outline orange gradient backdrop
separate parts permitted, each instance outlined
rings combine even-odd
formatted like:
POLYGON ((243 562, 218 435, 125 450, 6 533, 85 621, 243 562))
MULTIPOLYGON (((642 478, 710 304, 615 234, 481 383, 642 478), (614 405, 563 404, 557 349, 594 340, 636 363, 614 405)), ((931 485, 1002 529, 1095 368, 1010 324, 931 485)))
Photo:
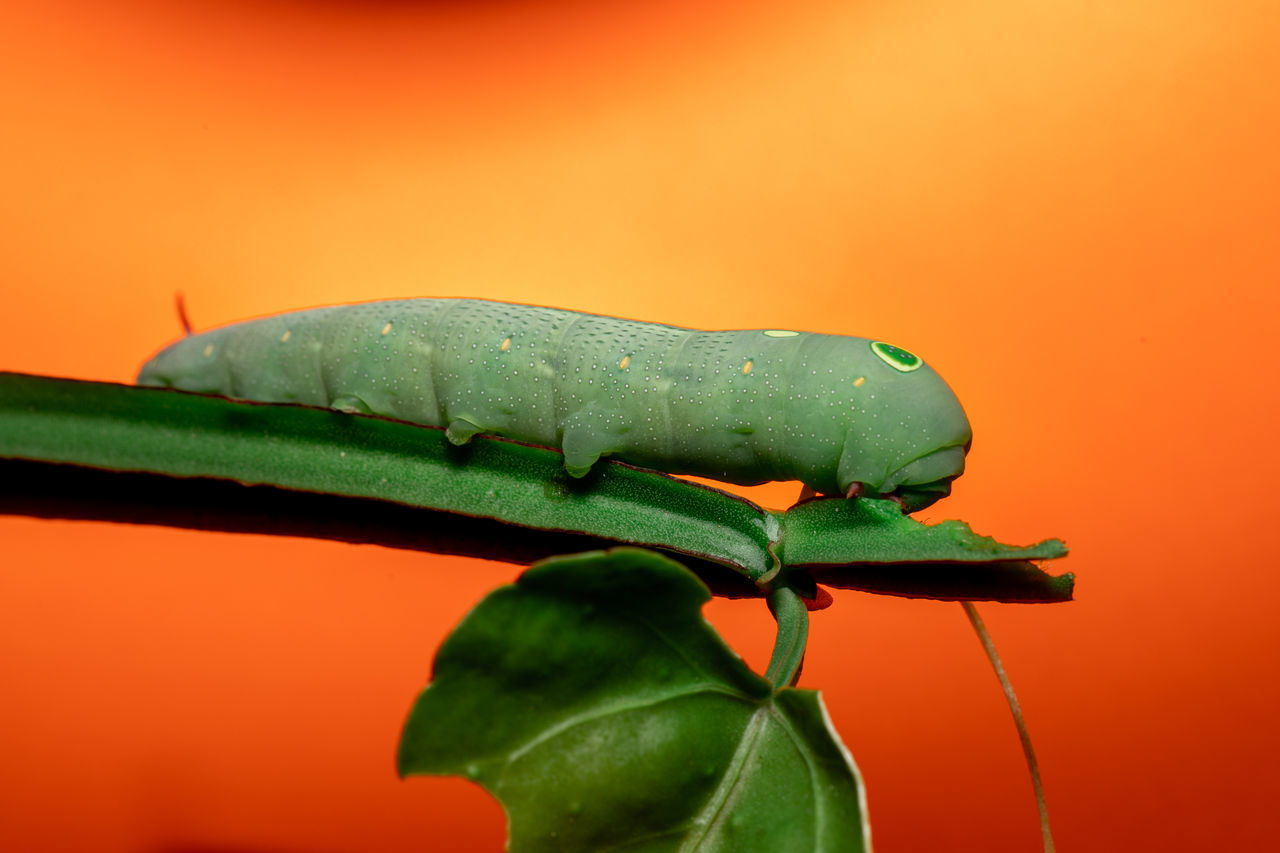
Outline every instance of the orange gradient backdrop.
MULTIPOLYGON (((964 400, 978 436, 957 493, 924 516, 962 518, 1008 542, 1065 537, 1079 597, 1069 605, 982 607, 1030 717, 1061 850, 1260 850, 1273 842, 1279 744, 1273 524, 1277 506, 1275 317, 1280 299, 1280 63, 1269 3, 771 2, 338 2, 54 2, 8 5, 0 41, 0 369, 123 382, 178 329, 171 300, 182 289, 197 328, 288 309, 386 297, 461 295, 546 304, 703 328, 784 327, 884 337, 925 354, 964 400)), ((502 809, 465 780, 394 777, 397 732, 443 635, 486 591, 517 576, 515 566, 320 542, 0 517, 0 845, 9 850, 186 851, 500 850, 502 809)), ((1030 788, 1001 694, 957 605, 836 592, 834 608, 816 615, 802 686, 819 687, 865 777, 878 853, 925 850, 1027 851, 1039 844, 1030 788)), ((760 602, 715 602, 709 616, 758 668, 769 654, 770 622, 760 602)), ((775 507, 793 500, 791 484, 753 493, 775 507)))

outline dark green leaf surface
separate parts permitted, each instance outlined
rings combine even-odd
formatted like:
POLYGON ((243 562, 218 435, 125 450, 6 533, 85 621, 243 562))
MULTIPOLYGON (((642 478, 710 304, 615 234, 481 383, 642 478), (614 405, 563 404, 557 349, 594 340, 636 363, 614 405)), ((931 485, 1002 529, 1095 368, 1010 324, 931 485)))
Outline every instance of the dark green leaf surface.
POLYGON ((1064 543, 1054 538, 1029 546, 1011 546, 973 532, 967 523, 951 520, 928 526, 902 514, 892 502, 884 500, 821 498, 803 502, 778 515, 783 537, 776 549, 783 566, 808 572, 817 582, 829 586, 911 597, 951 600, 990 600, 1032 603, 1068 601, 1073 595, 1074 575, 1049 576, 1032 561, 1062 558, 1068 553, 1064 543))
POLYGON ((831 728, 817 693, 787 688, 774 692, 766 680, 750 672, 700 615, 709 591, 682 566, 650 552, 626 548, 545 561, 526 572, 516 584, 495 591, 471 612, 438 650, 431 684, 414 705, 402 737, 399 764, 402 774, 460 774, 480 783, 503 803, 508 816, 511 851, 864 851, 865 819, 857 771, 831 728))
POLYGON ((149 471, 177 477, 203 477, 378 500, 503 521, 542 530, 565 530, 630 543, 656 545, 733 566, 753 578, 773 570, 767 526, 773 523, 755 504, 685 481, 609 461, 582 481, 566 475, 560 452, 481 436, 462 448, 449 444, 442 429, 300 406, 253 404, 169 390, 0 373, 0 456, 83 465, 120 471, 149 471))
POLYGON ((1062 601, 1071 599, 1072 576, 1052 577, 1028 561, 1061 557, 1066 550, 1055 540, 1017 549, 974 534, 958 521, 929 527, 911 520, 886 501, 827 499, 805 502, 781 514, 715 489, 605 459, 582 481, 567 477, 559 451, 482 436, 461 449, 450 444, 440 429, 301 406, 255 404, 168 390, 0 373, 0 512, 305 535, 523 562, 611 542, 657 547, 680 555, 722 595, 763 594, 781 566, 799 567, 824 584, 897 595, 1011 601, 1062 601))
POLYGON ((787 511, 781 521, 784 526, 784 536, 780 551, 785 564, 790 567, 904 562, 903 556, 909 554, 912 563, 1024 561, 1061 558, 1068 551, 1059 540, 1047 540, 1032 546, 1009 546, 975 533, 962 521, 946 521, 933 525, 924 525, 903 514, 892 502, 885 500, 847 500, 840 498, 821 498, 800 503, 787 511))

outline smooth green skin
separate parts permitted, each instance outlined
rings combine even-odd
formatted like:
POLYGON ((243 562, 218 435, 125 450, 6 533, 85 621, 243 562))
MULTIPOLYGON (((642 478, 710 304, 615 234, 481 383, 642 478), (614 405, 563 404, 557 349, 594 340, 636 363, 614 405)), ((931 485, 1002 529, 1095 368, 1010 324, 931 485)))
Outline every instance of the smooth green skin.
POLYGON ((415 703, 402 734, 399 756, 400 773, 462 775, 482 785, 502 802, 509 819, 510 851, 734 851, 740 853, 858 852, 869 849, 864 801, 857 769, 832 728, 816 691, 775 688, 748 668, 703 619, 699 609, 711 596, 685 568, 652 552, 625 548, 547 560, 484 599, 451 634, 437 652, 430 685, 415 703))
POLYGON ((319 308, 245 322, 189 336, 161 351, 142 368, 137 382, 258 401, 301 403, 446 427, 450 440, 460 444, 484 432, 562 449, 567 472, 579 478, 604 455, 672 473, 694 474, 741 484, 797 479, 821 494, 845 494, 854 484, 862 495, 896 495, 912 511, 948 494, 950 481, 961 474, 972 431, 957 398, 936 372, 907 352, 882 345, 878 356, 871 341, 860 338, 767 330, 705 332, 540 307, 461 299, 416 299, 319 308))
POLYGON ((568 549, 545 550, 546 532, 562 531, 597 540, 572 547, 579 551, 605 540, 640 544, 686 555, 724 595, 764 595, 791 566, 803 566, 825 585, 931 598, 1040 602, 1070 601, 1072 575, 1050 576, 1029 561, 1062 557, 1066 551, 1056 539, 1023 548, 977 536, 959 521, 927 526, 903 515, 887 500, 818 499, 776 513, 716 489, 607 460, 582 481, 569 478, 555 450, 486 437, 459 448, 448 443, 442 429, 292 405, 246 403, 164 389, 0 373, 0 513, 150 522, 212 529, 278 532, 483 556, 495 537, 530 556, 525 562, 568 549), (260 502, 269 488, 281 499, 309 498, 297 511, 317 513, 320 522, 304 530, 272 528, 280 520, 271 500, 260 502), (461 516, 498 521, 507 526, 478 531, 484 542, 437 541, 467 529, 461 516), (242 512, 248 503, 265 506, 263 519, 245 524, 242 512), (169 509, 186 501, 200 510, 175 520, 169 509), (351 516, 362 520, 356 531, 333 522, 351 516), (167 496, 158 513, 150 494, 167 496), (849 565, 871 568, 850 575, 849 565), (723 587, 717 578, 742 581, 723 587))

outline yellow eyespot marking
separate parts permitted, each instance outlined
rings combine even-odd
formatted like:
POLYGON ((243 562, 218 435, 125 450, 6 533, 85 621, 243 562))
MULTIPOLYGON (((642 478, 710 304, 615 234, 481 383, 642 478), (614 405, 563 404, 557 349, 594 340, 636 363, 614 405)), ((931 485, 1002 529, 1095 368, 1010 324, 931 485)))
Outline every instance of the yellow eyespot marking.
POLYGON ((630 362, 630 356, 628 355, 622 358, 618 365, 620 369, 626 369, 630 362))
POLYGON ((381 335, 386 336, 390 331, 392 327, 392 323, 388 321, 381 331, 381 335))
POLYGON ((211 356, 214 350, 214 344, 207 344, 203 351, 203 354, 206 358, 211 356))
POLYGON ((853 382, 853 387, 860 387, 865 384, 866 380, 865 376, 858 376, 853 382))
POLYGON ((768 337, 779 338, 783 338, 799 336, 800 332, 785 330, 764 330, 763 334, 768 337))
POLYGON ((753 367, 753 361, 749 359, 743 364, 742 370, 742 374, 746 375, 750 373, 753 367))
POLYGON ((287 342, 291 336, 291 330, 286 330, 280 338, 280 342, 283 343, 287 342))
POLYGON ((511 344, 511 338, 507 337, 501 342, 500 346, 500 350, 504 352, 510 348, 511 344))

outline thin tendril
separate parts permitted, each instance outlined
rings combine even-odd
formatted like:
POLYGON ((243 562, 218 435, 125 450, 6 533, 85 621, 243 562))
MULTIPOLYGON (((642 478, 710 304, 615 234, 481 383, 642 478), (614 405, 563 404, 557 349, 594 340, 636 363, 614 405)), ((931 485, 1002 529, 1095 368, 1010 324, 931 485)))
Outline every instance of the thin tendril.
POLYGON ((1017 698, 991 637, 972 602, 962 601, 962 606, 979 639, 1001 685, 1014 720, 1034 789, 1040 820, 1043 843, 1045 853, 1054 853, 1055 847, 1049 823, 1048 811, 1038 764, 1017 698))

